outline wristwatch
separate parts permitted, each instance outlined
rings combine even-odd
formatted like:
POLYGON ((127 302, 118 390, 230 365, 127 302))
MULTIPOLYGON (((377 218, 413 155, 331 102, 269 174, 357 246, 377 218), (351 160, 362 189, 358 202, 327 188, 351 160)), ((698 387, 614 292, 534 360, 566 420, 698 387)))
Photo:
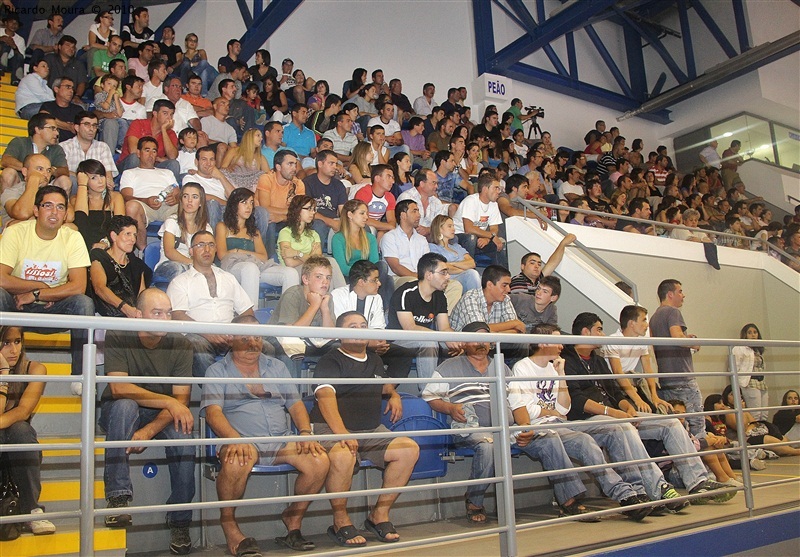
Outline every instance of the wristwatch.
POLYGON ((39 298, 40 294, 40 290, 38 289, 36 289, 32 291, 33 297, 34 295, 34 301, 38 303, 40 300, 39 298))

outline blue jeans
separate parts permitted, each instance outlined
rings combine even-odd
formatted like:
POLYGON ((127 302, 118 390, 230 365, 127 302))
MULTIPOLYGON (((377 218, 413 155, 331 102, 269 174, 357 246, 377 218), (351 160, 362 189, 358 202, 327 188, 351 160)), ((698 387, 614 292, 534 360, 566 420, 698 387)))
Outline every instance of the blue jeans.
MULTIPOLYGON (((106 432, 108 441, 130 440, 137 430, 154 420, 161 410, 152 408, 141 407, 131 399, 106 400, 102 405, 100 425, 106 432)), ((196 446, 164 446, 170 475, 171 492, 166 504, 179 504, 192 502, 195 492, 195 482, 194 475, 196 446)), ((105 460, 104 477, 106 498, 122 495, 133 496, 133 489, 130 475, 129 458, 125 448, 105 449, 105 460)), ((167 520, 170 526, 188 526, 192 518, 192 510, 167 512, 167 520)), ((176 431, 171 423, 155 436, 156 439, 191 439, 192 435, 176 431)))
MULTIPOLYGON (((558 435, 548 432, 536 437, 531 443, 524 447, 517 447, 531 457, 540 460, 545 470, 570 470, 572 465, 558 435)), ((472 465, 472 471, 469 479, 478 479, 494 477, 494 444, 486 441, 488 434, 471 434, 466 437, 454 436, 456 445, 472 448, 475 452, 472 465)), ((577 473, 571 471, 547 478, 552 484, 557 501, 561 504, 585 492, 585 488, 577 473)), ((465 497, 474 505, 482 507, 485 493, 490 484, 468 486, 465 497)))
POLYGON ((219 73, 207 60, 202 60, 198 65, 191 67, 190 61, 185 59, 177 69, 183 84, 187 84, 189 76, 193 73, 199 76, 202 82, 201 96, 206 97, 209 88, 219 73))
POLYGON ((19 117, 24 120, 30 120, 32 116, 38 113, 43 103, 33 103, 22 107, 20 109, 18 112, 19 117))
MULTIPOLYGON (((700 391, 694 378, 687 379, 689 380, 678 382, 666 382, 666 380, 660 380, 662 386, 658 388, 658 396, 663 400, 680 400, 684 402, 687 412, 703 412, 703 404, 700 391)), ((704 417, 702 416, 693 416, 686 418, 690 433, 699 439, 704 439, 706 435, 704 417)))
MULTIPOLYGON (((677 454, 696 453, 696 449, 683 426, 677 418, 664 417, 658 420, 642 422, 638 426, 638 434, 642 440, 658 440, 662 442, 668 454, 677 454)), ((705 466, 700 456, 689 457, 674 460, 674 468, 680 476, 683 483, 690 490, 708 479, 705 466)), ((655 416, 654 414, 640 413, 641 416, 655 416)))
POLYGON ((331 253, 328 245, 328 237, 331 229, 326 223, 319 219, 315 219, 311 225, 312 229, 318 233, 321 241, 321 246, 323 253, 331 253))
POLYGON ((487 245, 482 248, 478 248, 477 244, 478 238, 473 234, 462 233, 457 235, 457 242, 475 259, 482 256, 489 260, 489 265, 502 265, 507 268, 507 257, 505 248, 499 251, 494 241, 489 241, 487 245))
MULTIPOLYGON (((95 311, 94 303, 91 298, 81 294, 77 294, 56 302, 49 308, 45 308, 44 304, 31 303, 23 307, 22 312, 30 313, 76 315, 93 316, 95 311)), ((70 346, 72 361, 72 375, 82 375, 83 345, 87 343, 87 329, 72 329, 70 333, 70 346)), ((0 311, 13 312, 17 311, 13 296, 5 290, 0 288, 0 311)), ((44 334, 50 334, 57 332, 50 328, 30 328, 26 330, 44 334)))
MULTIPOLYGON (((587 428, 581 427, 582 431, 592 436, 598 444, 606 450, 610 461, 617 462, 650 458, 642 442, 637 429, 628 423, 609 423, 610 418, 601 415, 592 417, 582 423, 595 423, 587 428)), ((652 500, 659 500, 661 496, 661 487, 667 482, 657 464, 651 462, 635 465, 627 465, 615 468, 624 480, 634 485, 642 485, 646 490, 648 497, 652 500)))
POLYGON ((475 269, 469 269, 456 274, 451 274, 450 278, 459 282, 463 287, 463 292, 465 293, 469 290, 481 288, 481 277, 475 269))
MULTIPOLYGON (((589 434, 565 429, 559 429, 555 432, 560 437, 567 454, 573 459, 580 461, 585 465, 598 465, 607 464, 602 450, 589 434)), ((590 472, 598 482, 604 494, 614 500, 619 502, 626 498, 645 493, 643 486, 637 486, 625 481, 614 469, 610 468, 600 469, 590 472)))
POLYGON ((152 282, 153 285, 164 284, 169 284, 176 276, 189 269, 189 265, 184 264, 174 261, 169 260, 163 262, 157 266, 153 273, 152 282))
POLYGON ((121 148, 126 134, 131 122, 123 118, 102 118, 99 123, 99 133, 103 142, 107 144, 113 154, 117 148, 121 148))

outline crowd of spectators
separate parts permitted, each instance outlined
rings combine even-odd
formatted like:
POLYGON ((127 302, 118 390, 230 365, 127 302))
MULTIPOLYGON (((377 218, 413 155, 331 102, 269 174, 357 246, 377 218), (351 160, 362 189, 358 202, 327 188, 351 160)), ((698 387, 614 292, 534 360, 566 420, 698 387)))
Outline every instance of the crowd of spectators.
MULTIPOLYGON (((240 59, 241 43, 233 38, 214 68, 192 33, 180 48, 169 26, 156 43, 146 7, 134 9, 132 22, 117 32, 110 12, 99 13, 79 57, 76 38, 62 33, 63 19, 55 14, 31 40, 30 74, 15 65, 27 49, 14 38, 16 16, 6 14, 3 47, 17 92, 17 114, 28 121, 28 136, 12 140, 2 157, 0 310, 229 323, 253 323, 264 283, 281 292, 269 323, 285 326, 286 336, 268 338, 214 334, 109 333, 105 341, 107 375, 286 377, 286 384, 208 384, 202 407, 215 434, 226 437, 289 433, 278 413, 287 410, 300 434, 380 431, 380 397, 388 398, 392 422, 400 418, 403 407, 393 386, 328 385, 323 378, 406 377, 415 358, 418 377, 442 379, 413 390, 458 426, 489 426, 491 401, 484 378, 494 373, 488 343, 334 340, 291 336, 290 326, 557 334, 561 282, 553 273, 576 236, 568 233, 546 264, 535 252, 524 255, 518 274, 512 274, 506 247, 505 218, 527 215, 548 226, 524 201, 564 205, 564 210, 541 209, 552 221, 764 251, 781 259, 771 244, 800 257, 800 210, 785 223, 775 222, 760 198, 749 198, 738 172, 740 143, 736 140, 720 157, 715 140, 699 152, 697 168, 678 171, 662 145, 645 157, 643 144, 598 121, 585 137, 585 149, 556 148, 548 131, 538 141, 524 138, 522 103, 516 98, 504 113, 489 105, 478 123, 472 122, 466 87, 451 87, 440 104, 432 82, 412 104, 397 77, 386 82, 382 70, 355 69, 338 96, 326 81, 309 78, 287 57, 277 71, 267 50, 258 50, 252 68, 240 59), (316 360, 315 403, 309 414, 292 382, 304 359, 316 360), (150 226, 157 227, 161 254, 152 269, 143 263, 150 226), (475 376, 468 387, 449 377, 475 376)), ((602 446, 613 459, 645 458, 649 440, 668 453, 692 453, 706 438, 702 422, 664 417, 635 426, 603 424, 604 418, 703 410, 688 348, 655 349, 659 372, 687 373, 686 378, 634 381, 622 378, 640 362, 645 373, 653 373, 646 348, 585 345, 563 348, 554 344, 505 346, 509 375, 587 375, 585 381, 518 382, 507 406, 509 420, 520 425, 597 419, 594 429, 521 432, 515 444, 549 469, 570 469, 570 456, 589 464, 603 463, 602 446), (622 376, 616 381, 590 379, 610 370, 622 376)), ((419 453, 415 441, 401 437, 385 440, 225 445, 219 452, 223 469, 217 485, 220 500, 240 499, 252 463, 287 463, 297 468, 296 494, 348 490, 358 454, 384 469, 384 488, 406 485, 419 453)), ((625 507, 655 500, 664 503, 623 511, 636 521, 655 511, 684 508, 673 486, 685 487, 697 502, 728 500, 739 483, 723 462, 698 458, 677 460, 670 475, 651 464, 596 476, 605 494, 625 507), (704 461, 719 481, 710 481, 704 461)), ((186 385, 112 383, 102 397, 101 425, 111 441, 188 437, 193 428, 186 385)), ((106 450, 106 499, 120 514, 105 517, 106 526, 125 527, 133 520, 124 510, 133 497, 128 467, 129 450, 106 450)), ((679 310, 684 300, 679 281, 666 281, 658 288, 661 305, 651 318, 652 336, 689 337, 679 310)), ((172 481, 171 504, 192 501, 195 474, 183 449, 167 449, 172 481)), ((345 499, 332 499, 331 540, 345 547, 367 543, 348 517, 345 499)), ((571 472, 555 479, 557 503, 564 515, 584 515, 582 482, 571 472)), ((364 527, 384 543, 400 539, 388 516, 397 493, 381 495, 364 527)), ((5 415, 25 420, 42 388, 10 389, 0 382, 5 415)), ((220 513, 230 552, 257 556, 258 546, 238 528, 232 507, 220 513)), ((314 548, 299 532, 307 502, 291 504, 282 516, 289 534, 278 542, 294 549, 314 548)), ((472 479, 492 476, 492 448, 484 436, 465 434, 461 442, 475 450, 472 479)), ((190 511, 168 513, 172 553, 188 553, 190 511)), ((645 336, 648 328, 645 308, 630 307, 621 314, 619 336, 645 336)), ((20 330, 3 328, 0 373, 38 373, 38 366, 19 371, 21 356, 3 352, 20 330)), ((483 494, 489 485, 473 485, 464 496, 469 521, 486 522, 483 494)), ((574 335, 602 336, 601 318, 584 312, 571 325, 574 335)), ((81 374, 83 332, 72 333, 73 375, 81 374)), ((39 534, 54 531, 53 525, 39 524, 39 534)), ((26 512, 40 508, 34 496, 26 512)))

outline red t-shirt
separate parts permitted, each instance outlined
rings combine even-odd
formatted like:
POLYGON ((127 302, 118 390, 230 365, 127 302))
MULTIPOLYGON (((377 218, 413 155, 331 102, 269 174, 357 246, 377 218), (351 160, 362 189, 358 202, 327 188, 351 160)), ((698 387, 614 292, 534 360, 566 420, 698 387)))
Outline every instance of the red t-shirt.
POLYGON ((354 198, 362 201, 366 203, 368 207, 368 214, 370 218, 379 221, 383 218, 387 211, 393 211, 396 203, 394 195, 387 191, 383 197, 379 197, 374 194, 371 184, 366 184, 355 194, 354 198))
MULTIPOLYGON (((153 135, 151 121, 148 119, 141 119, 132 121, 125 137, 120 157, 120 161, 126 158, 130 153, 128 146, 128 138, 132 136, 139 139, 146 136, 153 136, 158 144, 158 156, 163 158, 167 157, 163 141, 163 134, 160 133, 153 135)), ((178 141, 177 134, 172 130, 168 130, 168 136, 177 150, 178 141)))

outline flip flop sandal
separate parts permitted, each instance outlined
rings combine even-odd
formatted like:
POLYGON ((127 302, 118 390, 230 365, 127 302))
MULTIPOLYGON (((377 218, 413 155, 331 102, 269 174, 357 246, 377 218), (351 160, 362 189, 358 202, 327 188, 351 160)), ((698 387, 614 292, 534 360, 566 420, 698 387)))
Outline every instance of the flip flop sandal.
POLYGON ((378 523, 377 524, 368 519, 364 523, 364 527, 373 534, 378 537, 379 541, 386 543, 394 543, 400 540, 398 538, 387 538, 387 534, 397 534, 396 530, 393 524, 389 521, 378 523))
POLYGON ((262 553, 261 553, 256 541, 255 538, 249 537, 243 539, 238 545, 235 553, 236 557, 262 557, 262 553))
POLYGON ((350 540, 361 535, 359 531, 352 524, 341 527, 337 532, 334 526, 330 526, 327 530, 327 535, 338 545, 344 547, 358 547, 366 545, 366 542, 356 543, 346 543, 350 540))
POLYGON ((478 525, 485 524, 487 520, 485 507, 474 508, 470 508, 470 502, 465 500, 466 515, 470 524, 474 524, 478 525), (483 520, 475 520, 475 518, 483 515, 483 520))
POLYGON ((288 534, 284 537, 276 537, 275 542, 276 544, 285 546, 296 551, 310 551, 315 549, 315 544, 312 542, 305 539, 302 535, 299 529, 288 531, 288 534))

